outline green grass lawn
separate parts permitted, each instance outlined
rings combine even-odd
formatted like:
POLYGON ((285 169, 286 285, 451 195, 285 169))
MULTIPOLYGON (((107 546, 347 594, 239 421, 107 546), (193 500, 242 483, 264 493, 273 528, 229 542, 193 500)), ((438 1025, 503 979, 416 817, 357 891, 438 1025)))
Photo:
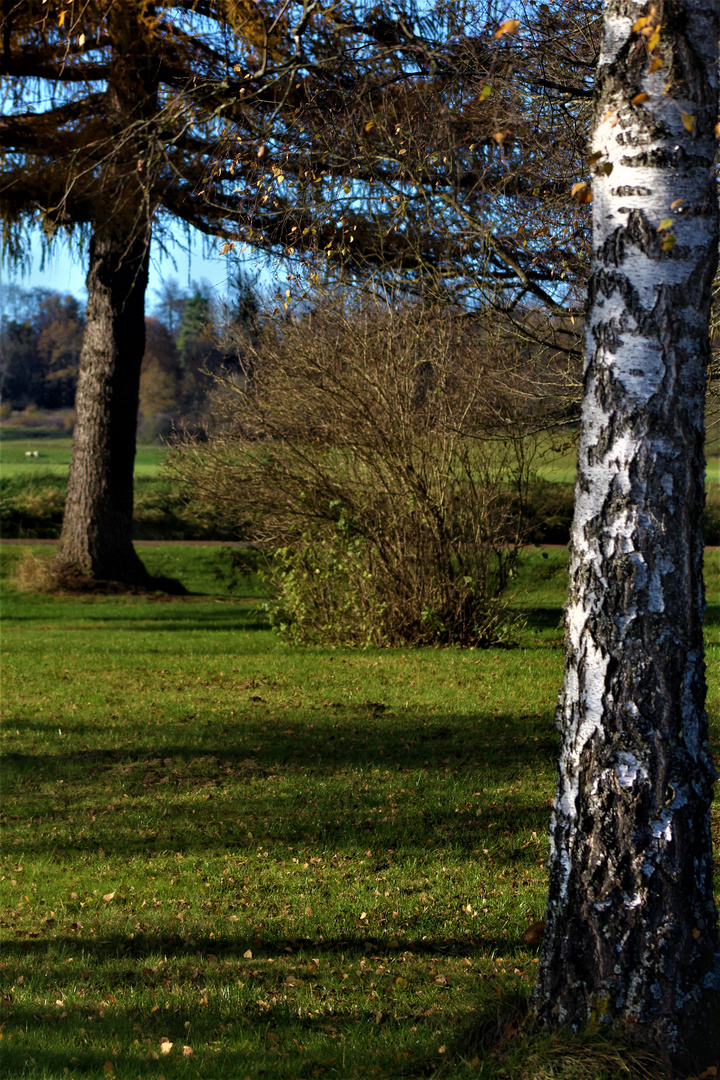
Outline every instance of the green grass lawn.
MULTIPOLYGON (((58 436, 55 429, 9 427, 0 425, 0 528, 4 536, 10 538, 58 538, 60 531, 66 492, 65 480, 70 459, 71 438, 58 436), (25 456, 38 450, 39 458, 25 456)), ((134 533, 136 539, 176 540, 181 539, 212 540, 243 539, 226 525, 182 497, 173 478, 162 471, 164 448, 158 445, 140 445, 136 457, 134 533)), ((529 540, 540 543, 567 543, 572 512, 576 449, 570 445, 560 446, 548 440, 547 447, 540 446, 535 463, 538 480, 531 488, 528 507, 530 515, 529 540)), ((713 427, 708 443, 707 497, 704 525, 706 541, 709 545, 720 545, 720 438, 713 427)))
MULTIPOLYGON (((0 474, 3 478, 28 477, 41 473, 65 476, 69 467, 73 439, 69 436, 46 435, 34 436, 14 430, 10 438, 6 429, 0 438, 0 474), (38 457, 33 456, 37 451, 38 457)), ((138 445, 135 463, 135 478, 155 477, 159 472, 165 447, 158 445, 138 445)))
MULTIPOLYGON (((252 582, 241 596, 227 594, 221 549, 143 549, 151 571, 180 577, 194 594, 184 598, 97 597, 78 599, 19 594, 7 579, 22 551, 0 548, 4 593, 2 740, 4 750, 0 930, 2 934, 0 1048, 3 1076, 36 1078, 379 1077, 608 1078, 663 1075, 648 1057, 599 1041, 531 1037, 521 1023, 536 972, 536 950, 521 935, 544 912, 548 815, 555 780, 553 709, 561 677, 564 551, 530 552, 516 579, 513 606, 526 618, 514 648, 487 651, 302 649, 284 644, 269 631, 252 582)), ((708 664, 713 738, 717 740, 720 627, 720 558, 709 556, 708 664)))

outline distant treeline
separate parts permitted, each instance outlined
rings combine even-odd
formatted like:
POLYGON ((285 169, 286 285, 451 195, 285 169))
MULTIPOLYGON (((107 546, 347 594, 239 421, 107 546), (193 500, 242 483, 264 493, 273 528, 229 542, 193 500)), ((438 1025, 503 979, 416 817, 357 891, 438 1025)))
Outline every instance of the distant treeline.
MULTIPOLYGON (((212 299, 209 285, 194 283, 189 291, 182 290, 174 280, 167 281, 158 292, 158 300, 152 315, 146 319, 146 344, 141 378, 139 415, 147 437, 157 434, 180 417, 192 422, 202 414, 214 371, 238 363, 237 347, 230 344, 234 336, 229 332, 241 322, 246 328, 257 321, 258 306, 248 282, 240 278, 230 301, 223 306, 212 299)), ((83 307, 76 297, 41 288, 23 289, 13 285, 6 290, 0 330, 0 398, 5 416, 12 410, 39 409, 73 409, 85 323, 83 307)))

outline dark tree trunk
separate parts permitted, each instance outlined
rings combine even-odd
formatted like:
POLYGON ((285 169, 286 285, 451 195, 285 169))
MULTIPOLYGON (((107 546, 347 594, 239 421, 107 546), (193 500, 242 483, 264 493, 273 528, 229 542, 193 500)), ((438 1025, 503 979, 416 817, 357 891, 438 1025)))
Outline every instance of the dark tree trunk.
POLYGON ((661 16, 624 0, 606 0, 604 45, 599 64, 595 124, 590 150, 595 169, 593 260, 586 324, 586 370, 566 620, 566 671, 558 712, 562 743, 551 833, 550 891, 535 1007, 545 1025, 578 1028, 622 1021, 672 1055, 696 1051, 703 1065, 718 1064, 718 941, 709 812, 716 774, 708 750, 702 628, 704 600, 702 575, 703 425, 711 286, 717 262, 718 231, 714 165, 717 106, 718 0, 672 0, 663 6, 659 38, 652 37, 661 16))
POLYGON ((148 276, 149 237, 130 239, 123 230, 107 228, 94 234, 90 243, 85 336, 82 347, 76 402, 76 421, 64 521, 55 559, 57 569, 69 577, 78 575, 98 581, 106 580, 142 584, 147 575, 132 543, 133 513, 133 480, 140 373, 145 344, 144 300, 148 276))

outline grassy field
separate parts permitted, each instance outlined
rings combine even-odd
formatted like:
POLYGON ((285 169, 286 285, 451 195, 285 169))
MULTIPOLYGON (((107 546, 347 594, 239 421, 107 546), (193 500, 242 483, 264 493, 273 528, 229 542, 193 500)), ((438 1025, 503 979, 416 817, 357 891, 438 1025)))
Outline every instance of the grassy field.
MULTIPOLYGON (((6 427, 0 426, 0 527, 4 536, 10 538, 58 538, 60 530, 66 491, 65 479, 70 459, 71 439, 47 428, 6 427), (36 449, 40 457, 32 456, 36 449)), ((195 507, 186 505, 169 476, 163 475, 162 466, 164 447, 157 445, 139 445, 135 473, 135 539, 177 540, 181 539, 218 540, 242 539, 222 524, 206 516, 198 517, 195 507)), ((530 494, 530 540, 536 543, 567 543, 572 513, 576 450, 574 446, 554 447, 549 444, 544 452, 539 452, 535 464, 538 480, 530 494)), ((708 442, 707 499, 704 525, 706 544, 720 545, 720 436, 714 432, 708 442)))
MULTIPOLYGON (((67 476, 72 446, 72 438, 38 428, 34 433, 25 429, 4 427, 0 432, 0 474, 3 478, 30 477, 39 473, 67 476)), ((164 448, 159 445, 139 445, 135 462, 135 474, 137 478, 156 477, 160 469, 164 448)))
MULTIPOLYGON (((514 648, 487 651, 298 649, 284 644, 269 631, 252 582, 243 597, 228 594, 221 549, 143 548, 150 570, 181 578, 193 594, 185 598, 135 597, 50 598, 16 592, 8 578, 22 550, 0 548, 4 596, 2 739, 4 755, 0 889, 2 937, 0 1051, 3 1076, 50 1080, 86 1077, 145 1078, 484 1077, 534 1080, 663 1076, 650 1058, 598 1040, 532 1037, 523 1021, 536 970, 536 949, 522 935, 544 912, 549 801, 553 793, 555 737, 551 719, 562 668, 563 551, 530 552, 517 578, 513 605, 525 617, 514 648)), ((719 737, 720 558, 709 556, 707 641, 713 740, 719 737)))

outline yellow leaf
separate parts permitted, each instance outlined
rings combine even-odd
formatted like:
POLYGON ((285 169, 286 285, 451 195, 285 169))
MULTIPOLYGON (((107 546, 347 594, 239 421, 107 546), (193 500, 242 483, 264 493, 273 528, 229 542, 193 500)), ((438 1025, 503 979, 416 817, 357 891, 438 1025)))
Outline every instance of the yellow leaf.
POLYGON ((720 122, 716 124, 715 129, 715 134, 717 138, 720 138, 720 122))
POLYGON ((590 186, 587 182, 577 182, 571 190, 571 198, 573 199, 581 205, 588 205, 592 200, 592 190, 590 186))
POLYGON ((492 87, 486 84, 482 89, 478 95, 478 100, 482 101, 487 99, 492 93, 492 87))
POLYGON ((663 67, 663 60, 660 56, 655 56, 651 61, 648 68, 648 73, 651 74, 655 72, 663 67))
POLYGON ((58 27, 61 28, 64 24, 66 18, 67 12, 63 11, 59 14, 58 21, 58 27))
POLYGON ((364 130, 366 134, 370 134, 377 124, 373 119, 369 121, 364 124, 364 130))
POLYGON ((249 948, 248 950, 244 952, 243 957, 244 958, 249 960, 252 959, 252 952, 249 948))
POLYGON ((513 36, 518 33, 520 26, 520 20, 516 19, 507 19, 500 24, 500 26, 494 35, 495 41, 505 35, 513 36))
POLYGON ((632 28, 632 33, 639 33, 647 24, 649 20, 647 16, 642 16, 637 19, 632 28))
POLYGON ((116 895, 114 891, 103 895, 102 899, 106 902, 111 902, 115 895, 116 895))
POLYGON ((590 157, 588 159, 590 165, 595 164, 602 156, 603 151, 597 151, 588 156, 590 157))
POLYGON ((647 43, 648 51, 652 53, 655 49, 659 43, 660 39, 660 29, 658 25, 649 38, 647 43))
POLYGON ((160 1052, 166 1055, 170 1053, 174 1044, 166 1037, 163 1037, 160 1042, 160 1052))
POLYGON ((690 114, 682 112, 681 117, 684 128, 690 133, 694 130, 695 124, 695 117, 690 114))
POLYGON ((223 255, 235 249, 235 244, 231 242, 225 242, 222 246, 220 250, 220 255, 223 255))
POLYGON ((669 207, 674 210, 679 207, 684 205, 684 199, 680 198, 672 201, 669 207))
POLYGON ((510 133, 507 129, 503 131, 497 131, 493 133, 492 138, 495 143, 502 146, 505 141, 510 133))
POLYGON ((637 105, 642 104, 649 99, 649 93, 641 92, 634 96, 631 101, 632 105, 637 105))
POLYGON ((660 232, 669 228, 673 225, 674 218, 667 217, 662 220, 658 226, 656 231, 660 232))
POLYGON ((674 235, 669 234, 664 238, 662 246, 662 250, 666 252, 671 250, 676 244, 676 239, 674 235))
POLYGON ((84 44, 86 39, 84 34, 80 34, 78 38, 78 46, 82 48, 84 44))

